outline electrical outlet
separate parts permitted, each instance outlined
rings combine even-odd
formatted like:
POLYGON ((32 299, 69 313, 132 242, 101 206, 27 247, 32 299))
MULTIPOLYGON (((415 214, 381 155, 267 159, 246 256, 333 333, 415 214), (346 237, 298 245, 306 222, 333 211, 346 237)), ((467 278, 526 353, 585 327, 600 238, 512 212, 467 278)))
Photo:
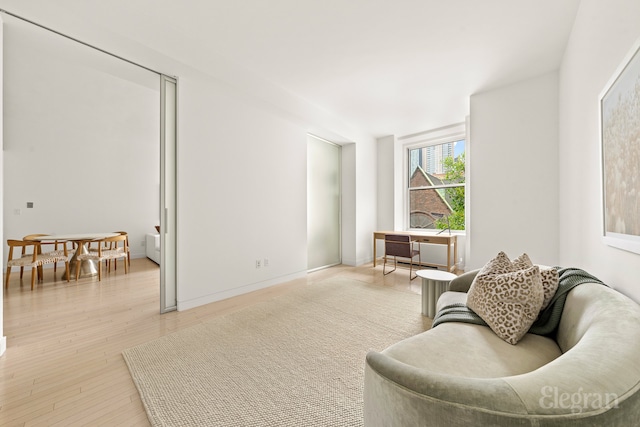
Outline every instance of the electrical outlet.
POLYGON ((256 266, 255 268, 257 269, 262 267, 262 260, 258 259, 256 261, 255 267, 256 266))
POLYGON ((268 267, 269 265, 269 260, 268 258, 264 258, 263 263, 264 267, 268 267))

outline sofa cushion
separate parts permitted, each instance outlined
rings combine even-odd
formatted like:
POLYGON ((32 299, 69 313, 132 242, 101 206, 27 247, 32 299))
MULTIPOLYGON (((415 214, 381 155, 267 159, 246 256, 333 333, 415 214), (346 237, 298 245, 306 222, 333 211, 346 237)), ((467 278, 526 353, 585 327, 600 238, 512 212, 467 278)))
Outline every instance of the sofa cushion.
POLYGON ((434 372, 458 377, 477 378, 496 378, 524 374, 539 368, 560 356, 561 352, 555 341, 547 337, 527 333, 516 346, 510 345, 498 337, 492 330, 485 326, 466 323, 450 322, 399 342, 386 349, 382 353, 408 365, 434 372))
POLYGON ((482 318, 499 337, 514 345, 525 335, 537 317, 544 300, 544 293, 541 281, 540 270, 538 266, 532 266, 525 269, 513 271, 518 267, 513 265, 504 252, 500 252, 497 256, 486 264, 475 278, 469 290, 466 305, 482 318))

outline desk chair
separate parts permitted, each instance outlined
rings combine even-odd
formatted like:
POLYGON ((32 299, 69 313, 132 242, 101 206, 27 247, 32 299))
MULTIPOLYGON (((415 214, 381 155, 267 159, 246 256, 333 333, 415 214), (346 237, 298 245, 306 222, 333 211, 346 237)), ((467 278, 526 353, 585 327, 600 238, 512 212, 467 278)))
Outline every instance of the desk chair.
POLYGON ((384 259, 383 274, 386 275, 396 270, 397 266, 397 257, 408 258, 410 261, 410 280, 416 279, 417 275, 412 277, 413 259, 417 254, 421 265, 421 259, 419 247, 415 250, 413 246, 416 242, 411 240, 409 235, 401 235, 387 234, 385 237, 385 254, 384 259), (393 256, 394 260, 394 268, 388 272, 386 272, 386 265, 388 256, 393 256))

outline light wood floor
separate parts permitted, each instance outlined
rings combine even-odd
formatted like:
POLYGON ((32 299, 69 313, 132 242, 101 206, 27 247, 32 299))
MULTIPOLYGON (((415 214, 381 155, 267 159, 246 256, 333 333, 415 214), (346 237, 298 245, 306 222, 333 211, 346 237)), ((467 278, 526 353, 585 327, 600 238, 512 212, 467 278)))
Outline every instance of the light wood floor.
POLYGON ((12 272, 8 291, 4 289, 4 332, 7 337, 7 351, 0 359, 0 426, 149 426, 146 414, 121 353, 125 349, 248 306, 283 293, 294 287, 336 276, 355 278, 365 282, 420 293, 420 279, 408 280, 408 269, 398 268, 396 272, 383 277, 381 265, 356 267, 338 266, 308 274, 305 278, 185 311, 159 315, 159 270, 156 264, 145 258, 132 260, 130 273, 126 276, 121 265, 116 271, 105 275, 100 283, 94 277, 68 283, 60 278, 60 269, 55 277, 52 269, 45 270, 45 281, 30 291, 30 273, 25 273, 21 286, 18 269, 12 272))

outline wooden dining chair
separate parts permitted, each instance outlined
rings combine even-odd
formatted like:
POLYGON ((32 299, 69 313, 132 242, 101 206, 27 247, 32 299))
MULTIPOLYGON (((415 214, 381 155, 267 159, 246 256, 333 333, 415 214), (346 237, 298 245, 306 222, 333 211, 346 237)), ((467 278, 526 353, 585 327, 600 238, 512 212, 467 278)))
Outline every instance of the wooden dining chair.
POLYGON ((410 261, 410 280, 416 279, 417 275, 412 277, 413 259, 416 255, 419 257, 419 262, 421 265, 421 257, 419 248, 414 250, 414 243, 419 243, 411 240, 410 235, 388 234, 385 237, 385 252, 383 270, 383 274, 386 275, 396 270, 397 266, 397 257, 408 258, 410 261), (386 270, 387 257, 392 256, 394 260, 394 268, 386 273, 386 270))
POLYGON ((97 243, 97 249, 91 249, 88 253, 80 254, 76 257, 77 262, 76 273, 76 281, 78 280, 80 269, 80 263, 85 260, 91 260, 97 262, 98 266, 98 273, 99 281, 101 281, 102 273, 102 262, 105 261, 116 260, 122 258, 124 259, 125 273, 126 275, 128 272, 128 265, 127 261, 128 247, 128 235, 119 235, 98 240, 79 241, 79 246, 91 243, 97 243))
MULTIPOLYGON (((126 250, 127 255, 126 260, 126 261, 130 269, 130 248, 128 234, 126 231, 116 231, 113 233, 118 233, 118 234, 126 236, 126 245, 121 249, 126 250)), ((114 270, 117 269, 117 261, 118 260, 114 261, 114 270)))
MULTIPOLYGON (((66 240, 65 242, 54 240, 55 241, 40 242, 39 250, 41 255, 61 257, 66 253, 69 259, 71 259, 76 249, 68 248, 66 240), (52 246, 53 246, 52 250, 46 250, 46 248, 52 246)), ((49 236, 47 234, 30 234, 23 237, 22 241, 32 241, 36 239, 49 236)), ((54 274, 57 270, 57 262, 54 265, 54 274)), ((21 268, 21 279, 22 277, 22 270, 21 268)), ((39 275, 40 277, 40 270, 39 275)))
MULTIPOLYGON (((114 250, 126 251, 127 255, 124 262, 127 262, 130 269, 130 248, 129 244, 128 233, 124 231, 115 231, 112 233, 115 233, 126 236, 126 245, 120 246, 117 245, 117 242, 106 242, 102 241, 103 249, 114 250)), ((111 272, 111 259, 106 261, 108 271, 111 272)), ((89 244, 89 252, 97 252, 97 247, 93 247, 89 244)), ((114 270, 117 270, 117 259, 114 259, 114 270)), ((91 242, 94 243, 98 242, 91 242)))
POLYGON ((65 243, 62 255, 46 255, 41 253, 40 242, 34 241, 8 239, 7 244, 9 247, 5 283, 5 288, 8 288, 10 275, 12 267, 21 267, 21 279, 24 267, 31 268, 31 290, 33 290, 37 275, 39 281, 43 279, 41 267, 46 264, 54 263, 54 265, 60 262, 65 262, 67 281, 69 281, 69 259, 65 243), (20 253, 14 257, 14 249, 19 248, 20 253))

